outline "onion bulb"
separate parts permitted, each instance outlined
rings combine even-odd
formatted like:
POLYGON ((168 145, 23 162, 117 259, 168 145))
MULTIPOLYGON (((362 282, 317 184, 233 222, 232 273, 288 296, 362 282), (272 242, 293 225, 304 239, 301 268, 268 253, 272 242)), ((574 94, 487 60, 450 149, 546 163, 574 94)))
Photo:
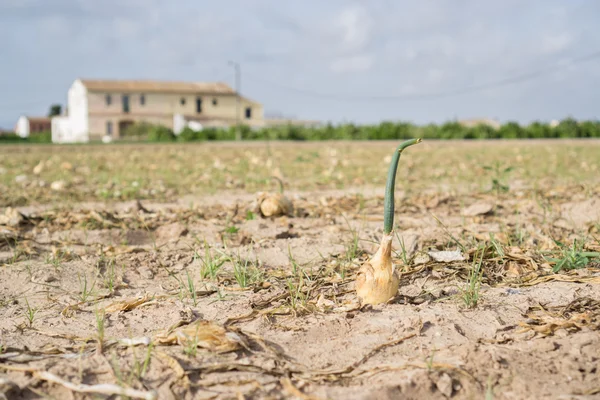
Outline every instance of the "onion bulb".
POLYGON ((362 304, 369 304, 373 305, 387 302, 396 296, 399 287, 400 281, 398 274, 393 265, 391 256, 393 235, 394 207, 394 196, 396 172, 400 157, 403 150, 410 146, 422 142, 420 138, 405 141, 399 145, 393 155, 389 168, 385 191, 384 206, 384 225, 383 236, 378 250, 371 258, 362 265, 357 276, 355 284, 356 293, 362 304))

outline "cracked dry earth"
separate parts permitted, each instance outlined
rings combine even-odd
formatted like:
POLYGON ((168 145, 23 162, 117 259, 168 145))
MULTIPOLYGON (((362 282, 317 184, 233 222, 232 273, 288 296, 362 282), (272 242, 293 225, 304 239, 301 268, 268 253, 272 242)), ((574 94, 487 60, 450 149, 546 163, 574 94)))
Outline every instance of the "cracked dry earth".
MULTIPOLYGON (((535 200, 527 189, 499 195, 397 195, 395 263, 402 272, 400 295, 388 305, 358 308, 353 291, 353 280, 360 263, 374 252, 381 233, 383 200, 378 191, 348 190, 312 193, 286 192, 296 205, 293 217, 251 218, 252 196, 239 194, 185 198, 173 203, 80 204, 69 209, 33 207, 6 210, 1 230, 0 271, 0 391, 7 399, 63 399, 120 398, 115 387, 129 388, 128 398, 191 399, 589 399, 600 398, 600 290, 600 268, 592 262, 584 269, 555 273, 542 252, 557 249, 552 239, 569 242, 583 233, 598 237, 598 191, 591 194, 578 187, 562 187, 543 195, 546 202, 535 200), (477 306, 468 308, 462 298, 472 267, 481 256, 483 273, 477 306), (454 258, 444 260, 442 250, 453 251, 454 258)), ((588 251, 599 251, 599 243, 587 241, 588 251)))

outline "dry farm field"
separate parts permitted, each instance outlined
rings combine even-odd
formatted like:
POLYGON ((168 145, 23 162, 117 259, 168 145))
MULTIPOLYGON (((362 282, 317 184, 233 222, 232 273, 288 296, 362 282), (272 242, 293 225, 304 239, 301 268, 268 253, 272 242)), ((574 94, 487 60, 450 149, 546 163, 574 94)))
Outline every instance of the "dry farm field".
POLYGON ((360 267, 375 254, 383 233, 385 184, 389 165, 398 142, 206 143, 195 144, 11 145, 0 146, 0 399, 487 399, 600 399, 600 140, 519 141, 424 141, 403 151, 397 173, 392 258, 401 280, 397 295, 384 304, 361 304, 354 288, 360 267), (259 206, 260 192, 280 193, 279 180, 292 206, 285 215, 265 216, 259 206))

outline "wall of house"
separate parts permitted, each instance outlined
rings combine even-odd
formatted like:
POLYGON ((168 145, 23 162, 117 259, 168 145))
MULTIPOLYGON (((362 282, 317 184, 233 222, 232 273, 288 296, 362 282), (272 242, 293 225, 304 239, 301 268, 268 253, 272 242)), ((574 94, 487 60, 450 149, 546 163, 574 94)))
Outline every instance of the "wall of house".
MULTIPOLYGON (((143 103, 141 93, 128 93, 129 103, 129 113, 124 112, 123 93, 89 92, 88 97, 90 115, 117 118, 127 115, 134 115, 138 117, 167 117, 172 118, 174 114, 211 118, 236 119, 236 97, 232 95, 199 95, 177 94, 143 93, 143 103), (201 112, 197 113, 197 98, 201 98, 201 112), (110 95, 110 104, 107 104, 107 94, 110 95)), ((240 116, 244 121, 246 107, 252 107, 251 120, 263 119, 264 113, 262 105, 241 99, 240 116)))
POLYGON ((88 111, 89 107, 87 94, 87 90, 80 80, 76 80, 69 89, 68 94, 68 116, 70 120, 70 127, 73 137, 76 137, 82 140, 88 135, 89 129, 89 124, 88 111))
POLYGON ((82 134, 80 130, 76 135, 72 127, 72 119, 67 116, 57 116, 52 118, 51 123, 52 143, 84 143, 89 141, 89 136, 86 134, 82 134))
POLYGON ((35 133, 48 132, 51 130, 51 124, 50 120, 45 118, 41 119, 37 118, 29 118, 29 134, 31 135, 35 133))
POLYGON ((120 128, 122 123, 132 122, 134 123, 145 122, 153 124, 160 125, 173 129, 173 120, 172 116, 166 115, 128 115, 118 116, 110 114, 104 115, 92 114, 89 118, 90 130, 89 132, 90 140, 100 140, 105 136, 110 136, 114 139, 122 137, 123 133, 120 128), (111 124, 110 131, 109 130, 109 123, 111 124))
POLYGON ((20 136, 20 137, 25 138, 29 136, 29 121, 27 117, 25 116, 21 116, 18 120, 15 127, 15 133, 20 136))

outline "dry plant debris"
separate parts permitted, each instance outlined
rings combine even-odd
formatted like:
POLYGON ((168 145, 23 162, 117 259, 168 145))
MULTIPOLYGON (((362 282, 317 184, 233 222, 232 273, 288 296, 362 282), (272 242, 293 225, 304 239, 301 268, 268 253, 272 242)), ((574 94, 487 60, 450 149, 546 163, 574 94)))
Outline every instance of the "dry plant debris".
POLYGON ((202 320, 199 319, 193 322, 158 335, 156 337, 156 343, 161 345, 170 344, 177 344, 183 346, 194 346, 221 353, 235 351, 242 347, 243 340, 237 333, 228 330, 224 327, 212 321, 202 320))
POLYGON ((587 329, 594 331, 600 330, 600 301, 587 297, 583 298, 579 298, 564 306, 558 306, 547 308, 540 306, 529 308, 526 314, 528 320, 518 323, 522 328, 520 332, 532 331, 543 336, 551 336, 558 330, 564 330, 571 332, 587 329))
POLYGON ((598 213, 598 142, 472 142, 462 143, 424 143, 414 147, 397 172, 399 180, 390 257, 402 284, 388 304, 360 304, 355 285, 359 271, 381 243, 386 197, 379 194, 391 162, 392 142, 307 144, 234 144, 122 146, 82 146, 73 149, 33 147, 0 154, 4 174, 0 175, 0 353, 0 398, 107 398, 156 396, 161 399, 232 398, 283 399, 424 398, 541 398, 591 396, 598 392, 596 355, 600 353, 598 328, 600 225, 598 213), (271 218, 254 209, 258 193, 271 175, 284 176, 293 194, 293 212, 271 218), (482 167, 497 161, 516 166, 500 191, 490 170, 482 167))

